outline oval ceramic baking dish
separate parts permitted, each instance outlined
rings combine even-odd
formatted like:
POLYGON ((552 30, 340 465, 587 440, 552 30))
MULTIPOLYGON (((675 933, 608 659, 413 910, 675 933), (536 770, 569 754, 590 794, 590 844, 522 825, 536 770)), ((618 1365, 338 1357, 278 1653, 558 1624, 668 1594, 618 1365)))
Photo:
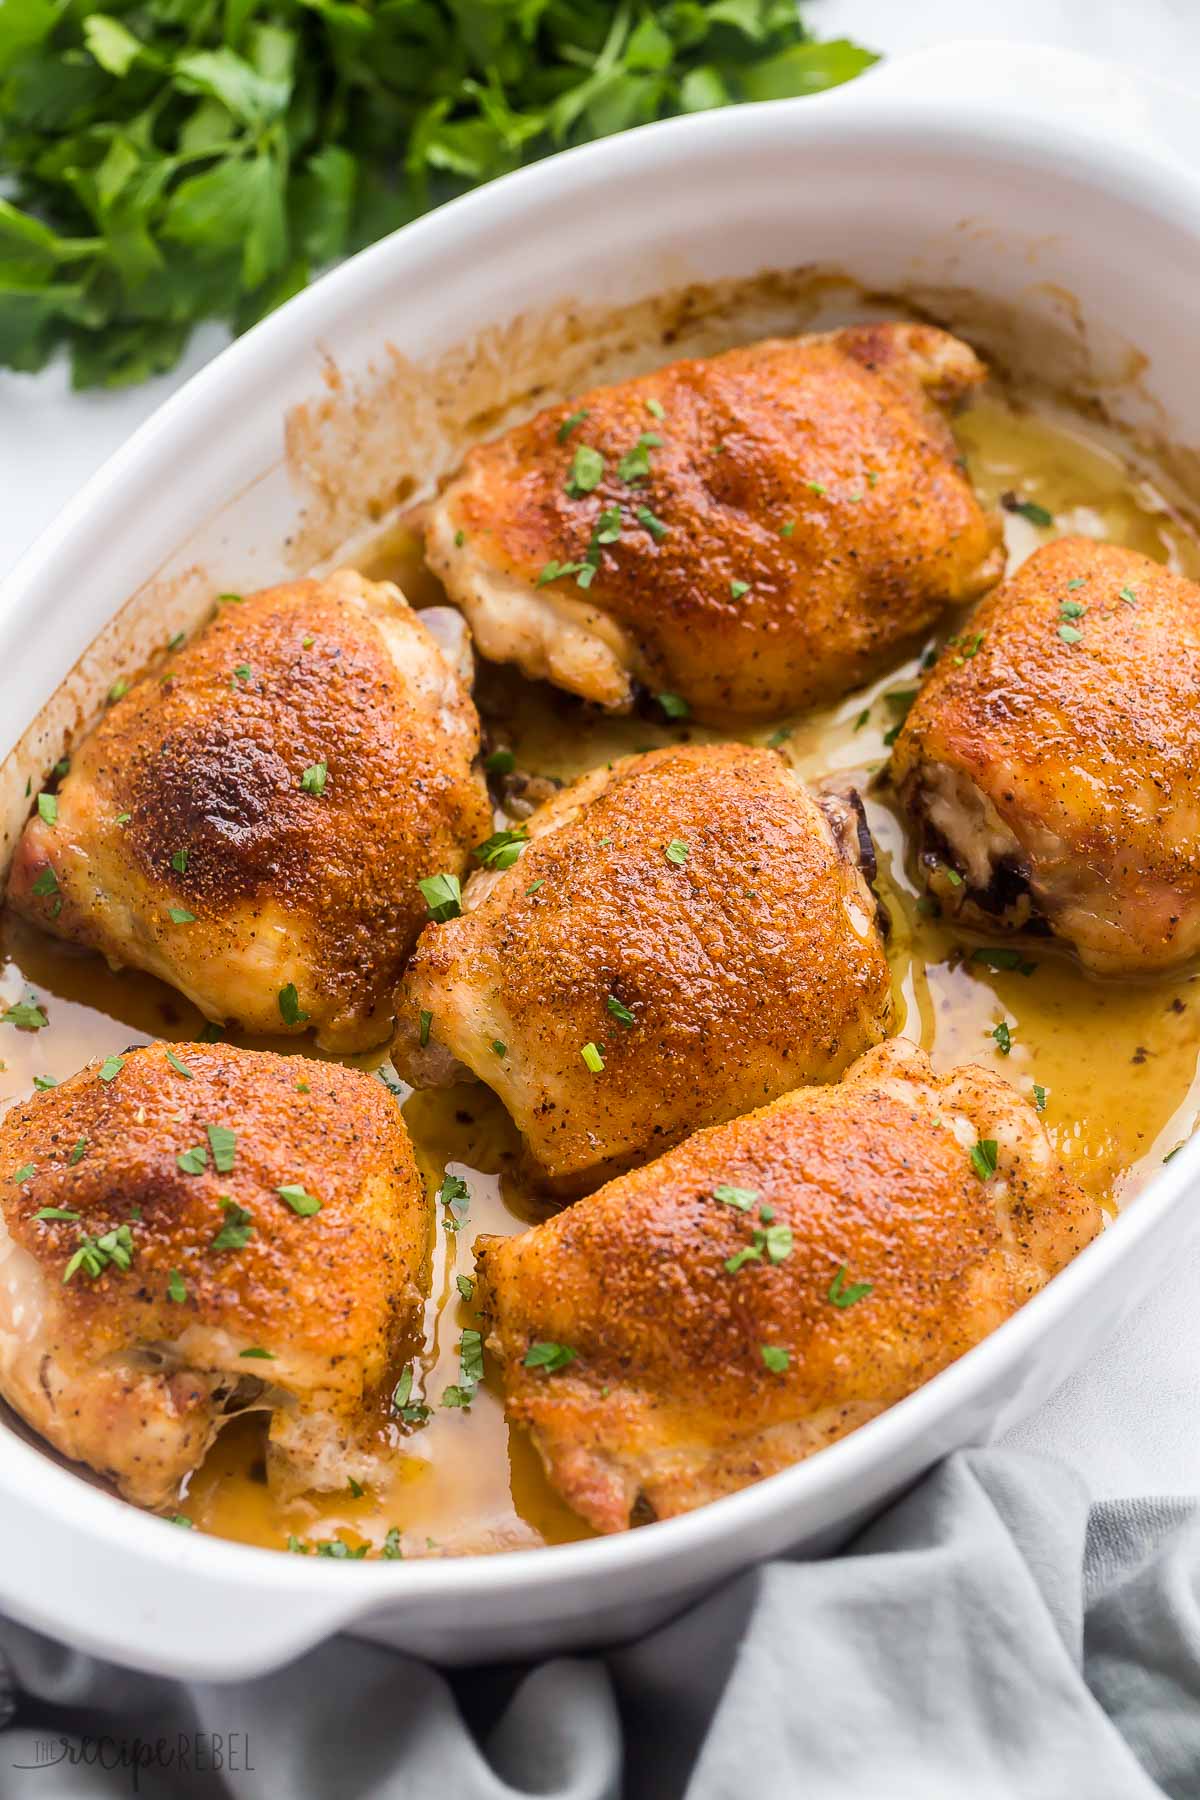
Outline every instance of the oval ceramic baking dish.
MULTIPOLYGON (((370 429, 355 443, 355 395, 390 371, 433 365, 487 327, 503 351, 508 321, 559 305, 569 339, 573 308, 625 304, 682 282, 721 283, 772 268, 836 264, 871 289, 923 297, 951 325, 987 319, 1028 373, 1097 401, 1124 430, 1179 446, 1200 442, 1200 177, 1200 134, 1193 102, 1082 58, 978 43, 896 63, 828 96, 676 120, 569 154, 506 179, 408 228, 334 272, 229 349, 154 417, 84 490, 6 584, 0 604, 0 711, 10 752, 0 784, 6 856, 23 814, 26 772, 40 776, 112 678, 117 629, 127 663, 194 605, 194 588, 238 588, 272 581, 303 552, 319 559, 350 492, 305 456, 306 433, 324 416, 347 434, 343 471, 370 481, 370 429)), ((1043 1400, 1163 1274, 1194 1216, 1200 1144, 1191 1144, 1065 1273, 991 1337, 907 1400, 810 1461, 691 1515, 605 1540, 455 1560, 329 1566, 180 1531, 89 1486, 9 1428, 0 1428, 0 1527, 11 1550, 0 1573, 0 1607, 19 1619, 105 1656, 148 1669, 226 1680, 284 1662, 327 1633, 347 1628, 421 1655, 461 1662, 575 1649, 628 1637, 661 1620, 738 1567, 789 1547, 819 1553, 951 1448, 997 1436, 1043 1400)))

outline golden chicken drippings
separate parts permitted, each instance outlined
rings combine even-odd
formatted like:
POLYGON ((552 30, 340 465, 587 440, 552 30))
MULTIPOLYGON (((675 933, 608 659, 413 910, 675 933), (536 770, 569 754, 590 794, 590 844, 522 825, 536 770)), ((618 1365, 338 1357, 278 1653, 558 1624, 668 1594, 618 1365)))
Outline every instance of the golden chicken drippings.
POLYGON ((1052 1277, 1101 1227, 1101 1210, 1067 1176, 1032 1105, 988 1070, 968 1066, 938 1077, 922 1053, 899 1041, 867 1053, 838 1084, 789 1094, 768 1107, 704 1132, 519 1237, 482 1242, 477 1261, 511 1419, 530 1428, 552 1483, 598 1532, 622 1530, 637 1517, 670 1518, 778 1471, 842 1436, 908 1394, 988 1334, 1052 1277))
POLYGON ((43 928, 101 951, 115 964, 147 969, 181 989, 207 1017, 259 1033, 313 1030, 322 1046, 341 1051, 363 1049, 388 1037, 393 987, 427 912, 418 879, 465 866, 468 847, 490 828, 490 808, 478 766, 479 725, 467 684, 398 591, 344 570, 322 582, 299 581, 226 602, 195 642, 171 653, 164 669, 137 681, 79 746, 57 792, 26 827, 9 875, 8 902, 43 928))
POLYGON ((774 717, 844 693, 879 671, 952 606, 984 592, 1004 571, 999 520, 982 509, 961 466, 945 414, 982 383, 986 371, 967 345, 931 327, 894 323, 750 345, 703 361, 682 362, 554 408, 468 454, 463 473, 430 511, 428 563, 466 614, 481 652, 613 709, 629 707, 636 683, 683 698, 698 717, 715 722, 774 717))
POLYGON ((427 1253, 427 1203, 399 1107, 378 1081, 336 1066, 223 1046, 185 1043, 172 1050, 159 1044, 116 1055, 8 1110, 0 1126, 0 1391, 56 1448, 112 1479, 127 1497, 147 1506, 171 1506, 228 1416, 251 1407, 271 1413, 267 1476, 278 1492, 343 1487, 377 1476, 385 1447, 375 1442, 378 1391, 418 1318, 427 1253))
POLYGON ((562 1192, 579 1192, 669 1146, 697 1127, 725 1119, 805 1082, 829 1080, 892 1027, 890 977, 871 892, 855 858, 781 757, 772 750, 728 744, 661 749, 596 770, 537 810, 511 846, 512 866, 474 875, 464 897, 466 916, 426 927, 397 996, 396 1067, 417 1087, 473 1073, 496 1090, 522 1131, 532 1167, 562 1192))
POLYGON ((1189 963, 1200 949, 1200 586, 1127 549, 1076 537, 1046 545, 974 613, 968 631, 947 645, 912 706, 892 754, 892 777, 917 831, 929 886, 950 915, 979 930, 1046 928, 1075 948, 1085 964, 1103 973, 1144 973, 1189 963))

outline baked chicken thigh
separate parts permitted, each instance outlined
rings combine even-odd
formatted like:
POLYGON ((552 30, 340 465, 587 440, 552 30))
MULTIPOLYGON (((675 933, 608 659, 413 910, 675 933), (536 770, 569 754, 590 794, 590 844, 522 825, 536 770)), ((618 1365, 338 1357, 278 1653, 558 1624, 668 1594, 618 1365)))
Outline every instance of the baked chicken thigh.
POLYGON ((396 1066, 417 1087, 460 1079, 469 1070, 496 1090, 523 1134, 532 1170, 563 1193, 577 1192, 666 1148, 700 1125, 725 1119, 803 1083, 831 1079, 892 1026, 891 986, 873 896, 858 860, 858 837, 835 805, 827 817, 775 751, 728 745, 662 749, 587 774, 481 854, 501 866, 475 873, 464 894, 465 915, 426 929, 398 992, 396 1066))
POLYGON ((1086 966, 1103 973, 1156 972, 1192 959, 1200 947, 1200 586, 1131 550, 1072 537, 1040 548, 975 614, 967 632, 949 643, 919 693, 893 750, 892 777, 915 829, 925 877, 948 913, 972 927, 1047 930, 1073 947, 1086 966))
POLYGON ((183 991, 209 1017, 262 1033, 314 1029, 320 1045, 343 1052, 368 1047, 389 1034, 393 985, 426 915, 418 879, 447 868, 458 871, 492 819, 478 757, 479 722, 461 674, 396 589, 343 570, 327 579, 292 582, 224 605, 198 637, 119 698, 72 756, 70 772, 26 827, 11 869, 8 894, 13 907, 46 929, 161 977, 183 991))
POLYGON ((351 1476, 366 1483, 378 1470, 372 1406, 398 1341, 415 1324, 427 1251, 427 1204, 400 1110, 379 1081, 339 1066, 220 1046, 156 1044, 98 1064, 7 1112, 0 1127, 0 1392, 59 1452, 92 1466, 137 1504, 168 1508, 229 1415, 251 1409, 271 1411, 268 1476, 280 1492, 344 1487, 351 1476))
POLYGON ((895 322, 759 343, 704 360, 685 361, 544 411, 490 444, 476 447, 430 513, 426 559, 469 620, 480 651, 612 709, 628 708, 637 684, 682 697, 699 717, 717 722, 779 715, 846 692, 880 669, 950 605, 977 596, 1002 575, 1004 558, 999 520, 981 509, 959 461, 946 414, 984 380, 986 371, 967 345, 932 327, 895 322))
POLYGON ((779 1471, 851 1431, 915 1389, 997 1327, 1100 1230, 1101 1214, 1061 1167, 1033 1107, 993 1074, 971 1066, 937 1077, 922 1052, 897 1040, 865 1054, 840 1084, 794 1092, 745 1117, 700 1133, 667 1154, 516 1238, 479 1240, 480 1301, 493 1322, 488 1347, 500 1361, 509 1419, 529 1428, 553 1486, 601 1533, 687 1511, 779 1471))

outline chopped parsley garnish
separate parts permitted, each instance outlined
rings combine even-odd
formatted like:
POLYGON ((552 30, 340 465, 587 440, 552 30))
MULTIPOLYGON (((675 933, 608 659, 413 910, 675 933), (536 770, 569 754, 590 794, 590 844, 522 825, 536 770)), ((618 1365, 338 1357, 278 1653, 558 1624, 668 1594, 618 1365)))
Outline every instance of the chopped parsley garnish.
POLYGON ((730 589, 731 597, 735 600, 742 598, 749 590, 751 584, 744 580, 733 579, 730 583, 730 589))
POLYGON ((258 1346, 245 1349, 238 1354, 244 1359, 254 1359, 275 1360, 275 1354, 264 1348, 258 1346))
MULTIPOLYGON (((14 1171, 10 1178, 15 1184, 20 1185, 29 1180, 36 1173, 36 1165, 31 1162, 23 1165, 14 1171)), ((44 1209, 34 1216, 40 1217, 49 1216, 58 1216, 56 1209, 44 1209)), ((74 1217, 79 1216, 72 1214, 68 1216, 74 1217)))
POLYGON ((955 666, 961 666, 977 654, 985 640, 985 633, 978 632, 973 634, 961 636, 956 635, 947 639, 947 647, 956 647, 958 652, 953 659, 955 666))
POLYGON ((181 1513, 176 1513, 170 1517, 168 1522, 175 1526, 188 1529, 195 1529, 194 1523, 188 1516, 181 1513))
POLYGON ((354 1477, 349 1477, 348 1482, 348 1488, 351 1497, 358 1499, 364 1497, 365 1489, 354 1477))
POLYGON ((635 518, 650 534, 656 542, 661 543, 668 534, 668 528, 664 522, 654 514, 649 507, 643 505, 636 508, 635 518))
POLYGON ((321 1210, 322 1202, 316 1197, 308 1193, 301 1184, 287 1184, 276 1188, 276 1192, 296 1214, 302 1217, 313 1216, 321 1210))
MULTIPOLYGON (((69 1209, 54 1207, 47 1207, 38 1210, 35 1214, 35 1218, 49 1222, 61 1221, 66 1222, 76 1222, 83 1216, 76 1211, 69 1209)), ((18 1181, 27 1178, 24 1171, 20 1171, 12 1178, 18 1181)), ((33 1165, 27 1165, 29 1176, 34 1172, 33 1165)))
POLYGON ((536 1341, 530 1345, 523 1360, 523 1366, 532 1369, 541 1368, 548 1374, 557 1372, 564 1368, 576 1358, 576 1352, 573 1348, 550 1341, 536 1341))
POLYGON ((188 867, 189 853, 186 848, 181 848, 173 853, 170 859, 172 869, 179 873, 185 873, 188 867))
MULTIPOLYGON (((791 1255, 793 1248, 793 1235, 791 1227, 786 1224, 767 1224, 765 1229, 755 1228, 750 1243, 725 1261, 724 1266, 727 1273, 736 1274, 748 1261, 763 1261, 764 1255, 771 1264, 779 1264, 791 1255)), ((769 1209, 763 1209, 772 1216, 769 1209)))
POLYGON ((779 529, 779 534, 783 539, 791 538, 794 533, 796 522, 793 518, 783 524, 779 529))
POLYGON ((36 1089, 40 1091, 46 1091, 54 1088, 59 1085, 57 1079, 51 1076, 34 1075, 33 1080, 33 1084, 36 1089))
POLYGON ((827 1293, 828 1300, 836 1307, 843 1310, 852 1306, 870 1294, 874 1288, 872 1283, 846 1283, 847 1267, 842 1264, 837 1271, 827 1293))
POLYGON ((774 1373, 782 1373, 787 1371, 790 1361, 790 1352, 785 1348, 768 1345, 760 1345, 760 1351, 763 1363, 768 1370, 774 1373))
POLYGON ((1084 603, 1073 600, 1063 600, 1060 605, 1060 618, 1067 620, 1077 619, 1084 616, 1088 609, 1084 603))
POLYGON ((67 1160, 68 1166, 76 1166, 82 1159, 86 1153, 88 1145, 86 1137, 79 1137, 68 1156, 67 1160))
POLYGON ((45 1027, 48 1022, 45 1012, 35 999, 29 1001, 17 1003, 7 1008, 0 1016, 0 1024, 9 1024, 20 1030, 36 1031, 45 1027))
POLYGON ((565 490, 570 497, 577 498, 592 492, 603 478, 605 470, 604 458, 595 448, 581 443, 575 450, 565 490))
POLYGON ((250 681, 252 674, 251 666, 245 663, 241 663, 234 668, 233 673, 233 678, 234 682, 238 681, 245 682, 250 681))
POLYGON ((1021 516, 1034 525, 1043 528, 1050 527, 1053 523, 1053 514, 1037 502, 1021 499, 1010 491, 1001 495, 1001 503, 1007 511, 1021 516))
POLYGON ((186 633, 182 630, 172 635, 167 644, 167 648, 169 652, 174 652, 181 648, 186 640, 186 633))
POLYGON ((419 1015, 419 1043, 421 1047, 426 1047, 429 1043, 432 1020, 432 1011, 422 1009, 419 1015))
POLYGON ((116 826, 123 827, 129 823, 132 818, 132 814, 128 812, 123 812, 116 816, 114 822, 116 826))
POLYGON ((617 471, 619 479, 631 485, 637 484, 648 478, 650 472, 649 449, 661 447, 662 439, 657 433, 648 432, 640 435, 635 446, 620 458, 617 471))
POLYGON ((200 1042, 208 1044, 219 1042, 223 1038, 225 1031, 225 1026, 220 1023, 209 1021, 204 1026, 200 1034, 200 1042))
POLYGON ((62 1279, 64 1285, 80 1271, 90 1279, 97 1279, 111 1264, 124 1272, 130 1268, 134 1251, 131 1228, 127 1222, 96 1238, 83 1237, 67 1265, 62 1279))
POLYGON ((1077 590, 1086 584, 1087 577, 1076 577, 1067 582, 1068 591, 1073 591, 1077 590))
POLYGON ((493 1051, 497 1056, 502 1058, 507 1055, 507 1045, 501 1039, 492 1040, 491 1047, 493 1051))
POLYGON ((955 869, 949 865, 943 865, 943 874, 952 887, 960 887, 964 885, 964 877, 955 869))
POLYGON ((392 1408, 406 1424, 421 1424, 429 1417, 429 1407, 419 1402, 413 1402, 411 1398, 414 1382, 414 1371, 411 1362, 403 1370, 396 1384, 391 1397, 392 1408))
POLYGON ((462 1178, 447 1171, 437 1195, 437 1201, 444 1209, 443 1220, 444 1228, 449 1232, 456 1232, 466 1220, 470 1202, 470 1192, 467 1182, 462 1178))
POLYGON ((676 839, 666 845, 664 851, 666 859, 674 865, 681 867, 686 863, 689 852, 689 846, 683 841, 676 839))
POLYGON ((1136 590, 1132 585, 1126 585, 1119 590, 1118 597, 1121 602, 1134 609, 1137 607, 1136 590))
POLYGON ((989 1034, 994 1040, 1000 1053, 1006 1056, 1010 1054, 1012 1043, 1012 1036, 1011 1029, 1006 1021, 1000 1021, 989 1034))
POLYGON ((196 922, 196 915, 188 909, 176 907, 169 907, 168 912, 169 917, 173 923, 178 924, 196 922))
POLYGON ((489 754, 484 760, 484 767, 487 773, 501 775, 511 773, 515 767, 515 755, 511 749, 497 749, 489 754))
POLYGON ((37 796, 37 808, 40 818, 48 825, 52 826, 56 825, 58 816, 58 800, 56 795, 50 793, 42 792, 37 796))
POLYGON ((723 1183, 713 1187, 713 1199, 742 1211, 749 1211, 759 1199, 759 1191, 723 1183))
POLYGON ((1034 1102, 1036 1110, 1040 1112, 1045 1110, 1047 1097, 1047 1090, 1043 1085, 1035 1083, 1033 1087, 1034 1102))
POLYGON ((393 1525, 386 1534, 381 1550, 381 1558, 388 1560, 402 1559, 401 1535, 399 1529, 393 1525))
POLYGON ((767 747, 778 749, 792 736, 792 728, 786 725, 778 728, 770 735, 766 741, 767 747))
POLYGON ((32 887, 32 893, 37 897, 44 897, 58 893, 59 885, 55 869, 52 864, 47 864, 37 878, 32 887))
POLYGON ((426 902, 430 919, 436 922, 443 922, 461 916, 461 886, 457 876, 448 872, 419 880, 418 886, 426 902))
POLYGON ((187 1298, 187 1289, 179 1269, 171 1269, 167 1285, 168 1298, 175 1303, 184 1303, 187 1298))
POLYGON ((544 878, 540 878, 528 886, 525 891, 527 896, 534 895, 544 884, 544 878))
POLYGON ((691 713, 690 704, 680 696, 669 692, 661 692, 655 696, 657 703, 665 715, 669 718, 679 720, 685 720, 689 718, 691 713))
POLYGON ((219 606, 231 604, 240 605, 244 603, 244 598, 242 594, 230 591, 217 594, 216 603, 219 606))
POLYGON ((483 866, 503 871, 512 866, 519 858, 528 839, 528 829, 526 825, 520 824, 495 833, 474 848, 472 854, 483 866))
POLYGON ((130 682, 124 678, 119 678, 111 687, 108 694, 109 703, 115 703, 121 699, 129 692, 130 682))
POLYGON ((971 1150, 970 1158, 973 1169, 980 1180, 986 1182, 996 1174, 998 1163, 998 1145, 996 1140, 978 1140, 971 1150))
POLYGON ((857 732, 866 726, 869 721, 871 709, 869 705, 863 708, 854 721, 853 730, 857 732))
POLYGON ((540 569, 534 585, 539 588, 568 575, 579 575, 589 566, 582 561, 561 561, 552 558, 540 569))
POLYGON ((1079 627, 1066 623, 1058 625, 1058 635, 1063 642, 1069 645, 1076 644, 1082 640, 1083 634, 1079 627))
POLYGON ((460 1380, 457 1386, 449 1387, 443 1392, 441 1404, 448 1407, 462 1407, 470 1404, 476 1389, 483 1377, 483 1336, 477 1329, 465 1328, 460 1336, 460 1380))
POLYGON ((457 1274, 455 1278, 457 1290, 461 1298, 465 1301, 470 1302, 474 1294, 474 1283, 473 1279, 462 1274, 457 1274))
POLYGON ((205 1127, 215 1169, 221 1173, 231 1172, 234 1166, 237 1140, 236 1133, 228 1127, 210 1124, 205 1127))
POLYGON ((567 416, 560 424, 557 430, 556 436, 558 443, 562 444, 566 442, 571 433, 589 417, 589 409, 583 408, 567 416))
POLYGON ((645 409, 655 418, 661 422, 665 417, 665 412, 661 403, 657 398, 651 397, 645 401, 645 409))
POLYGON ((305 768, 302 774, 300 784, 302 790, 316 797, 321 797, 326 789, 328 773, 326 760, 322 760, 305 768))
POLYGON ((628 1007, 615 996, 609 995, 606 999, 606 1007, 608 1012, 626 1029, 634 1027, 635 1017, 628 1007))
POLYGON ((178 1169, 188 1175, 201 1175, 207 1167, 208 1153, 205 1145, 197 1145, 177 1154, 176 1161, 178 1169))
POLYGON ((229 1199, 222 1198, 221 1203, 226 1215, 224 1223, 211 1242, 214 1250, 237 1250, 245 1247, 254 1230, 252 1214, 229 1199))
POLYGON ((290 983, 278 992, 277 1002, 280 1015, 286 1025, 292 1026, 306 1022, 310 1015, 301 1008, 297 989, 294 983, 290 983))
POLYGON ((165 1052, 167 1061, 177 1074, 188 1079, 193 1078, 193 1072, 169 1047, 165 1052))
POLYGON ((105 1059, 98 1073, 98 1079, 107 1084, 116 1078, 124 1066, 124 1056, 114 1054, 105 1059))
POLYGON ((594 1042, 589 1041, 582 1046, 580 1054, 585 1065, 594 1075, 604 1071, 605 1064, 599 1048, 594 1042))
POLYGON ((971 953, 971 962, 985 966, 997 971, 1014 971, 1024 976, 1030 976, 1036 970, 1037 964, 1026 960, 1018 950, 1006 947, 978 947, 971 953))

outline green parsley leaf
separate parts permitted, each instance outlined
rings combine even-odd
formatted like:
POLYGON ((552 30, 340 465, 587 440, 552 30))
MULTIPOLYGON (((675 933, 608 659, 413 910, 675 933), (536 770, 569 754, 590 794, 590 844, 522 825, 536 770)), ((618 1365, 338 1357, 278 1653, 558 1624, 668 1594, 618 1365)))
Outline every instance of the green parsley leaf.
POLYGON ((302 1185, 294 1184, 287 1184, 276 1188, 276 1192, 297 1215, 303 1217, 313 1216, 321 1210, 322 1202, 316 1197, 308 1193, 302 1185))
POLYGON ((36 1089, 40 1091, 47 1091, 54 1088, 59 1085, 57 1079, 51 1076, 37 1075, 33 1075, 33 1084, 36 1089))
POLYGON ((591 446, 580 444, 575 450, 565 489, 568 496, 574 498, 581 497, 593 491, 604 477, 605 465, 603 456, 591 446))
POLYGON ((186 640, 186 633, 181 630, 173 635, 168 641, 167 646, 168 652, 175 652, 182 647, 186 640))
POLYGON ((209 1124, 205 1129, 215 1169, 221 1173, 230 1173, 234 1167, 237 1139, 236 1133, 228 1127, 209 1124))
POLYGON ((216 1250, 237 1250, 245 1247, 254 1230, 252 1213, 224 1197, 221 1204, 225 1212, 225 1220, 221 1228, 212 1240, 212 1248, 216 1250))
POLYGON ((790 1361, 790 1352, 785 1348, 767 1345, 760 1345, 760 1351, 763 1363, 768 1370, 774 1373, 783 1373, 787 1371, 790 1361))
POLYGON ((297 989, 294 983, 290 983, 278 992, 277 1003, 281 1018, 286 1025, 293 1026, 306 1022, 310 1015, 301 1008, 297 989))
POLYGON ((558 1372, 576 1359, 577 1352, 572 1348, 550 1341, 535 1341, 529 1347, 523 1359, 523 1366, 532 1369, 542 1368, 547 1374, 558 1372))
POLYGON ((644 403, 646 411, 661 422, 665 417, 665 411, 660 401, 656 398, 650 397, 644 403))
POLYGON ((129 692, 130 682, 124 678, 119 678, 111 687, 108 693, 108 701, 115 704, 129 692))
POLYGON ((490 774, 501 775, 511 773, 515 767, 515 755, 511 749, 497 749, 484 758, 484 768, 490 774))
POLYGON ((40 817, 48 826, 56 826, 58 817, 58 800, 56 795, 50 793, 42 792, 37 796, 37 809, 40 817))
POLYGON ((98 1079, 102 1082, 107 1084, 114 1080, 123 1068, 125 1060, 123 1056, 114 1054, 105 1059, 98 1073, 98 1079))
POLYGON ((713 1199, 742 1211, 749 1211, 759 1199, 759 1191, 723 1183, 713 1187, 713 1199))
POLYGON ((67 1158, 68 1166, 76 1166, 83 1158, 87 1150, 87 1141, 86 1137, 80 1137, 73 1147, 67 1158))
POLYGON ((365 1491, 364 1487, 353 1477, 349 1477, 348 1482, 348 1487, 351 1497, 356 1498, 363 1498, 365 1491))
POLYGON ((252 671, 251 666, 245 663, 240 663, 234 667, 232 680, 234 684, 239 681, 244 683, 249 681, 252 676, 252 671))
POLYGON ((730 589, 731 597, 735 600, 742 598, 750 589, 750 583, 744 580, 734 579, 730 581, 730 589))
POLYGON ((418 886, 426 902, 430 919, 436 922, 443 922, 461 916, 461 888, 459 879, 455 874, 446 873, 419 880, 418 886))
POLYGON ((528 829, 525 824, 518 825, 498 831, 475 847, 472 854, 483 866, 501 870, 511 867, 519 858, 528 839, 528 829))
POLYGON ((496 1039, 492 1041, 491 1046, 493 1053, 502 1058, 507 1055, 507 1046, 502 1040, 496 1039))
POLYGON ((185 847, 175 851, 170 858, 171 868, 179 873, 185 873, 188 867, 189 853, 185 847))
POLYGON ((1126 585, 1119 590, 1118 597, 1121 602, 1136 610, 1137 604, 1136 594, 1137 590, 1131 585, 1126 585))
POLYGON ((76 1250, 66 1266, 62 1279, 64 1285, 70 1281, 80 1271, 90 1279, 96 1279, 111 1265, 125 1272, 131 1265, 134 1249, 130 1224, 123 1224, 95 1238, 82 1237, 76 1250))
POLYGON ((635 1023, 635 1017, 631 1010, 615 996, 609 995, 606 999, 606 1007, 608 1012, 626 1029, 632 1028, 635 1023))
POLYGON ((457 1274, 455 1278, 457 1290, 461 1298, 469 1303, 472 1299, 474 1292, 474 1281, 465 1275, 457 1274))
POLYGON ((1000 1021, 989 1034, 994 1039, 1000 1053, 1006 1056, 1010 1054, 1012 1045, 1012 1036, 1011 1029, 1006 1021, 1000 1021))
POLYGON ((239 1354, 242 1359, 254 1359, 275 1360, 275 1354, 266 1349, 261 1347, 253 1347, 242 1350, 239 1354))
POLYGON ((196 921, 196 915, 186 908, 170 907, 168 911, 168 915, 172 922, 178 924, 184 924, 196 921))
POLYGON ((691 714, 691 709, 687 701, 674 693, 662 692, 655 696, 657 703, 665 715, 669 718, 679 720, 687 720, 691 714))
POLYGON ((421 1047, 426 1047, 430 1039, 430 1032, 433 1016, 431 1011, 422 1009, 419 1015, 419 1042, 421 1047))
POLYGON ((997 971, 1014 971, 1024 976, 1030 976, 1036 970, 1037 964, 1024 959, 1020 951, 1007 947, 978 947, 971 953, 971 962, 985 966, 997 971))
POLYGON ((48 1020, 44 1011, 34 998, 27 1002, 21 1002, 7 1008, 0 1016, 0 1024, 10 1024, 19 1030, 36 1031, 46 1027, 48 1020))
POLYGON ((1032 524, 1041 528, 1047 528, 1053 525, 1053 514, 1037 502, 1021 499, 1009 492, 1001 496, 1002 503, 1006 510, 1023 517, 1032 524))
POLYGON ((598 1046, 593 1042, 589 1041, 582 1046, 580 1054, 585 1065, 594 1075, 604 1071, 605 1063, 598 1046))
POLYGON ((854 1283, 847 1285, 845 1279, 847 1272, 846 1266, 842 1264, 836 1272, 827 1294, 828 1300, 836 1307, 843 1310, 847 1309, 866 1297, 873 1291, 873 1283, 854 1283))
MULTIPOLYGON (((10 1178, 16 1185, 22 1185, 36 1173, 36 1165, 30 1162, 21 1166, 14 1171, 10 1178)), ((43 1209, 34 1216, 41 1217, 59 1216, 57 1209, 43 1209)), ((73 1213, 70 1217, 78 1217, 73 1213)))
POLYGON ((998 1163, 998 1147, 997 1140, 980 1140, 971 1148, 970 1155, 971 1164, 980 1181, 986 1182, 996 1174, 998 1163))
POLYGON ((1034 1101, 1036 1110, 1040 1112, 1045 1110, 1047 1095, 1047 1091, 1045 1087, 1035 1083, 1033 1086, 1034 1101))
POLYGON ((328 772, 326 760, 322 760, 306 768, 302 774, 300 784, 302 790, 316 797, 321 797, 326 790, 328 772))
POLYGON ((666 845, 664 851, 665 858, 673 864, 680 867, 685 865, 689 852, 689 846, 681 840, 675 839, 666 845))
POLYGON ((403 1370, 391 1396, 392 1409, 405 1424, 415 1425, 424 1423, 429 1417, 430 1411, 428 1406, 419 1402, 413 1402, 411 1398, 414 1384, 414 1370, 412 1364, 407 1364, 403 1370))
POLYGON ((783 524, 779 529, 779 533, 780 537, 787 539, 791 538, 794 534, 796 522, 793 518, 783 524))
POLYGON ((564 444, 575 429, 589 417, 589 411, 586 407, 570 414, 562 421, 557 429, 556 437, 558 444, 564 444))
POLYGON ((389 1560, 395 1560, 404 1558, 401 1543, 401 1535, 399 1529, 393 1526, 386 1533, 381 1550, 381 1558, 389 1560))
POLYGON ((462 1178, 447 1171, 437 1195, 437 1203, 444 1208, 443 1225, 448 1232, 458 1231, 468 1215, 470 1200, 470 1192, 467 1182, 462 1178))
POLYGON ((190 1175, 201 1175, 207 1167, 208 1153, 206 1145, 197 1145, 175 1155, 177 1166, 181 1172, 190 1175))
POLYGON ((167 1287, 168 1298, 175 1303, 184 1303, 187 1298, 187 1289, 179 1269, 172 1269, 169 1275, 167 1287))
POLYGON ((47 863, 32 886, 32 893, 37 897, 44 897, 59 893, 59 885, 55 869, 51 864, 47 863))
POLYGON ((1064 623, 1058 626, 1058 635, 1063 642, 1069 645, 1074 645, 1082 640, 1083 634, 1079 627, 1064 623))
MULTIPOLYGON (((68 1209, 53 1207, 47 1207, 38 1210, 34 1215, 36 1219, 47 1221, 54 1221, 77 1222, 81 1216, 78 1212, 68 1209)), ((34 1173, 34 1165, 26 1165, 25 1170, 16 1172, 13 1179, 19 1182, 24 1180, 34 1173)))
POLYGON ((189 1516, 180 1513, 176 1513, 170 1517, 168 1522, 177 1527, 188 1529, 195 1529, 194 1523, 189 1516))
POLYGON ((180 1076, 189 1079, 193 1078, 193 1073, 169 1047, 165 1052, 168 1063, 180 1076))

